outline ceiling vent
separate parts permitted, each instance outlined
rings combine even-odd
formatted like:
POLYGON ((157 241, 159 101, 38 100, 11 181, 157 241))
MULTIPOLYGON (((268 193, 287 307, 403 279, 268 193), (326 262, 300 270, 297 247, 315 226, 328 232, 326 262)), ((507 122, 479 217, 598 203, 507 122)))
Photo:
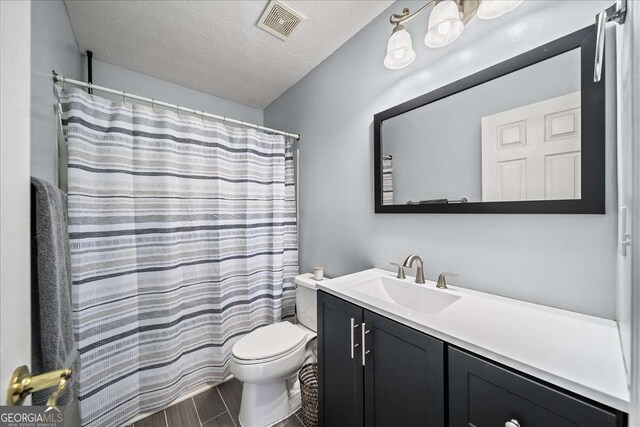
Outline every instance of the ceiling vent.
POLYGON ((259 20, 257 26, 282 40, 286 41, 306 18, 298 12, 282 1, 278 0, 272 0, 268 5, 259 20))

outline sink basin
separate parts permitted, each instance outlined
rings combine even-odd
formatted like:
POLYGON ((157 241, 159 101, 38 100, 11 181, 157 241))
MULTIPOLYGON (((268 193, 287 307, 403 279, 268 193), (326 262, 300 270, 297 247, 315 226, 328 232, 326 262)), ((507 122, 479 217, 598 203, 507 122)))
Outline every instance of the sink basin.
POLYGON ((355 283, 350 286, 351 291, 373 298, 384 304, 392 304, 417 313, 431 315, 435 315, 458 300, 460 296, 455 295, 441 291, 427 288, 426 286, 407 282, 408 281, 382 276, 374 277, 355 283))

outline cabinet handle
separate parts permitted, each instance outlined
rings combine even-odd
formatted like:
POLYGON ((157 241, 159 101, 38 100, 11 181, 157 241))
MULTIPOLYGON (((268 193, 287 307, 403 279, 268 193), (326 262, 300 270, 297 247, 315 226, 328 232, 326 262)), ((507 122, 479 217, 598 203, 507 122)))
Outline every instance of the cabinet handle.
POLYGON ((370 353, 370 350, 366 350, 366 335, 370 333, 370 331, 366 329, 366 325, 363 321, 362 326, 361 332, 362 352, 362 366, 365 366, 366 362, 366 355, 370 353))
POLYGON ((360 326, 356 324, 355 323, 355 319, 351 317, 350 322, 350 332, 349 330, 350 336, 350 350, 351 358, 354 360, 355 356, 354 352, 355 348, 359 346, 358 342, 354 344, 354 330, 358 328, 360 326))
POLYGON ((508 421, 505 423, 505 427, 521 427, 520 423, 515 419, 511 419, 513 420, 508 421))

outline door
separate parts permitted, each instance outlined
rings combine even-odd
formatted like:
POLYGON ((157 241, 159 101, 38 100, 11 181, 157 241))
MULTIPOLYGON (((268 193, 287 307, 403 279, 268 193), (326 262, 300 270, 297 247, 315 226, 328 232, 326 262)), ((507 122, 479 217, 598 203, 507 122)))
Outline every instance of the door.
POLYGON ((365 424, 369 427, 387 427, 404 426, 441 427, 445 425, 444 348, 443 342, 376 314, 365 310, 364 321, 365 340, 363 346, 365 350, 365 424))
POLYGON ((363 310, 359 307, 318 290, 318 358, 319 380, 319 402, 318 406, 320 426, 331 427, 363 427, 363 377, 362 358, 360 340, 360 328, 363 321, 363 310))
POLYGON ((30 183, 29 179, 30 163, 30 41, 31 3, 18 1, 0 1, 0 203, 0 404, 4 405, 10 375, 17 366, 30 364, 31 358, 30 335, 31 331, 30 302, 30 183))
POLYGON ((558 97, 488 116, 482 117, 482 201, 503 201, 577 199, 581 198, 581 136, 580 91, 571 94, 558 97))

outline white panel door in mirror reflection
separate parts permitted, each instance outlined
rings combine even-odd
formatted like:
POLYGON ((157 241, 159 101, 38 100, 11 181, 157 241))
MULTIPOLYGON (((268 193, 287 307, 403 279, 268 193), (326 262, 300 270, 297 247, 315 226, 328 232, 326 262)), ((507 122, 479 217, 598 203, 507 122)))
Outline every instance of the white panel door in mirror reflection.
POLYGON ((581 135, 580 92, 570 94, 487 116, 482 118, 482 201, 581 199, 581 135))

